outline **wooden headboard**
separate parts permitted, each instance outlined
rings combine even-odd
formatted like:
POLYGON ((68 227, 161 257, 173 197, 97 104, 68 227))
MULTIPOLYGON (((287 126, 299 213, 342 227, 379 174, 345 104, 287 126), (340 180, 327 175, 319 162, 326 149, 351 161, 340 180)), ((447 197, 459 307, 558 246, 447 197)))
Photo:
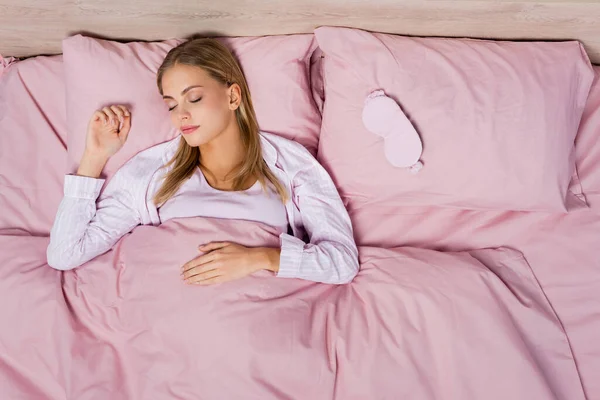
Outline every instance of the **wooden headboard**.
POLYGON ((543 0, 539 1, 455 0, 0 0, 0 55, 20 57, 43 54, 56 54, 61 52, 61 39, 74 33, 86 33, 100 37, 122 40, 155 40, 188 36, 195 33, 205 33, 213 35, 246 36, 312 32, 315 27, 323 25, 347 26, 376 31, 419 36, 444 36, 507 39, 532 39, 555 40, 576 39, 582 42, 593 62, 600 63, 600 0, 543 0))

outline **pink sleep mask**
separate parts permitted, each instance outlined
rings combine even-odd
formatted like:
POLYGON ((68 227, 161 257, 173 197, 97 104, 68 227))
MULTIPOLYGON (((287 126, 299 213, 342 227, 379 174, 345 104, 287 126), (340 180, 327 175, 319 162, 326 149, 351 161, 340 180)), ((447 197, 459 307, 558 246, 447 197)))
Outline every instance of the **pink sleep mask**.
POLYGON ((384 139, 384 150, 386 158, 392 166, 402 168, 410 168, 411 172, 415 173, 419 171, 423 165, 419 160, 422 153, 422 143, 418 133, 414 127, 395 101, 386 95, 383 90, 376 90, 369 95, 365 101, 363 110, 362 119, 365 126, 370 132, 376 134, 384 139))

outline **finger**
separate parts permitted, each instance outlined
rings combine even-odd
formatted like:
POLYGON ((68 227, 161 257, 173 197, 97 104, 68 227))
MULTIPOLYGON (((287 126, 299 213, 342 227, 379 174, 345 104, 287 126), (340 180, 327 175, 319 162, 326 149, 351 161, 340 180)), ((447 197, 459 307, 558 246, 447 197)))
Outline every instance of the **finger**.
POLYGON ((203 286, 221 283, 225 282, 229 280, 225 276, 221 275, 216 277, 204 280, 194 283, 194 284, 203 286))
POLYGON ((130 115, 129 109, 125 106, 121 105, 117 106, 122 110, 125 117, 129 117, 130 115))
POLYGON ((109 120, 108 122, 113 125, 115 125, 118 119, 116 115, 111 109, 110 107, 104 107, 102 110, 107 116, 109 120))
POLYGON ((104 112, 103 110, 96 110, 98 111, 94 112, 93 117, 94 121, 98 121, 98 120, 103 122, 106 123, 108 122, 108 117, 104 112))
POLYGON ((122 142, 126 142, 131 126, 131 120, 129 110, 124 106, 120 105, 116 106, 120 112, 121 122, 119 132, 119 136, 122 142))
POLYGON ((211 258, 201 264, 189 268, 181 273, 182 277, 185 279, 191 276, 195 275, 220 268, 223 264, 223 262, 220 258, 219 254, 210 253, 211 258))
POLYGON ((113 111, 116 115, 120 123, 122 123, 124 119, 124 113, 122 109, 118 106, 116 105, 112 105, 114 106, 110 106, 111 111, 113 111))
POLYGON ((181 274, 183 279, 188 279, 193 276, 202 274, 210 271, 214 271, 220 268, 222 264, 217 262, 211 262, 203 264, 203 265, 192 268, 181 274))
POLYGON ((102 120, 103 122, 106 117, 106 115, 100 110, 96 111, 95 111, 92 116, 92 120, 95 121, 102 120))
POLYGON ((228 246, 232 244, 229 242, 213 242, 207 244, 198 246, 198 249, 203 252, 208 252, 223 248, 228 246))
POLYGON ((119 132, 119 136, 123 142, 127 139, 131 126, 131 121, 130 117, 125 117, 120 130, 119 132))
POLYGON ((181 275, 183 279, 187 279, 192 276, 204 272, 215 269, 219 266, 214 262, 208 262, 201 265, 191 267, 181 273, 181 275))
POLYGON ((222 275, 222 271, 218 269, 207 271, 197 274, 191 276, 186 279, 186 283, 190 284, 194 284, 205 280, 214 278, 222 275))
POLYGON ((181 268, 182 274, 186 273, 190 270, 194 268, 200 267, 204 265, 214 261, 216 257, 216 253, 207 253, 192 260, 187 263, 181 268))

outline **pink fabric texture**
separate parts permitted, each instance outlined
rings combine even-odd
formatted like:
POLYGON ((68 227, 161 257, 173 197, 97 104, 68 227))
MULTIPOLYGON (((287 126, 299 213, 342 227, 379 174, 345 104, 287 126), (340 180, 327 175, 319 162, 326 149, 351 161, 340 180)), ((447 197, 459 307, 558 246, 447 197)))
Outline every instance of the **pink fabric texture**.
MULTIPOLYGON (((578 42, 520 43, 454 39, 412 38, 343 28, 321 27, 314 32, 324 55, 325 100, 318 158, 333 176, 343 196, 351 207, 384 207, 426 205, 458 208, 565 212, 567 191, 574 174, 574 140, 593 77, 592 67, 578 42), (394 167, 383 156, 385 140, 367 131, 361 120, 364 98, 379 88, 397 102, 419 134, 423 144, 423 170, 416 176, 394 167)), ((571 189, 581 194, 581 186, 573 185, 571 189)))
POLYGON ((0 293, 14 300, 0 309, 2 320, 14 321, 10 330, 0 331, 4 351, 0 354, 0 388, 6 398, 82 399, 109 398, 122 399, 223 398, 289 398, 334 399, 395 397, 417 399, 585 399, 564 331, 524 258, 516 251, 503 249, 448 253, 413 248, 395 249, 360 248, 362 270, 350 286, 330 286, 298 280, 280 280, 264 272, 229 284, 209 287, 185 286, 179 274, 179 266, 197 254, 196 244, 214 240, 234 240, 247 246, 276 245, 278 236, 271 228, 251 222, 189 218, 170 221, 158 227, 140 227, 120 241, 116 248, 78 270, 60 273, 38 261, 46 241, 36 237, 25 241, 0 236, 0 246, 7 249, 0 256, 0 293))
MULTIPOLYGON (((135 154, 156 144, 172 139, 177 133, 171 124, 167 108, 161 98, 156 85, 156 72, 166 53, 180 41, 175 40, 151 43, 134 42, 125 44, 77 35, 63 40, 63 48, 67 81, 67 100, 69 171, 73 171, 79 163, 85 147, 85 138, 88 121, 95 110, 111 103, 127 104, 132 110, 132 126, 129 138, 123 149, 109 161, 104 171, 108 179, 122 165, 135 154)), ((237 57, 247 79, 261 130, 273 133, 298 141, 315 154, 317 146, 321 120, 310 90, 310 57, 316 46, 313 35, 292 35, 250 38, 220 38, 237 57)))
MULTIPOLYGON (((581 184, 590 208, 581 208, 565 214, 556 214, 521 212, 476 211, 445 209, 434 207, 415 207, 363 208, 350 211, 357 245, 384 247, 410 246, 447 251, 456 251, 502 245, 517 249, 523 253, 566 329, 577 363, 588 399, 600 399, 600 382, 597 378, 600 367, 600 342, 595 338, 600 330, 600 258, 598 254, 600 241, 600 67, 594 67, 595 77, 576 140, 576 164, 581 184)), ((576 197, 570 194, 568 201, 577 201, 576 197)), ((425 172, 425 168, 417 176, 425 172)))
POLYGON ((0 54, 0 76, 7 70, 10 65, 15 63, 17 60, 13 57, 4 57, 0 54))
POLYGON ((314 51, 311 57, 310 62, 310 68, 311 90, 313 99, 320 113, 322 114, 324 99, 324 87, 323 76, 322 63, 324 56, 321 49, 318 46, 314 51))
POLYGON ((0 233, 10 230, 27 234, 48 235, 59 203, 62 197, 62 184, 67 152, 65 145, 66 137, 65 94, 62 55, 51 57, 36 57, 14 63, 0 74, 0 233))
MULTIPOLYGON (((302 397, 333 399, 400 397, 420 399, 582 399, 582 395, 560 327, 547 308, 550 303, 565 329, 587 400, 600 399, 600 342, 596 339, 600 330, 600 257, 600 68, 595 67, 595 78, 576 139, 575 155, 580 184, 590 207, 563 214, 461 210, 423 206, 350 209, 363 268, 351 286, 337 287, 273 278, 264 273, 229 286, 203 288, 182 286, 174 271, 182 260, 193 255, 197 241, 233 238, 242 243, 270 243, 272 232, 267 228, 206 220, 174 221, 159 228, 140 227, 114 250, 79 270, 61 273, 44 264, 48 238, 34 235, 46 235, 62 193, 63 165, 67 153, 60 139, 66 137, 61 57, 40 57, 12 64, 0 78, 0 97, 9 111, 0 120, 0 173, 6 185, 0 185, 0 303, 0 321, 11 321, 0 328, 0 393, 6 399, 128 399, 195 398, 195 382, 206 397, 220 389, 216 397, 245 398, 251 392, 234 392, 252 387, 259 398, 294 398, 298 387, 302 397), (503 246, 519 250, 528 262, 511 250, 483 250, 486 259, 475 249, 503 246), (407 247, 385 251, 367 246, 407 247), (237 363, 227 358, 234 351, 237 363), (535 279, 544 291, 536 290, 535 279)), ((567 202, 578 202, 577 196, 567 195, 567 202)))

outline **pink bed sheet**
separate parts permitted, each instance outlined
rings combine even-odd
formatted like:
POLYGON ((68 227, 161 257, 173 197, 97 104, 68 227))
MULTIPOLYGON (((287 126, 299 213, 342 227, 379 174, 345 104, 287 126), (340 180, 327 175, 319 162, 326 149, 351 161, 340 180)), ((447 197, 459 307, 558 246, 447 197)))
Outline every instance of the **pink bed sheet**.
POLYGON ((140 227, 121 241, 116 248, 79 269, 63 273, 50 270, 39 258, 46 244, 42 238, 0 237, 0 246, 7 250, 0 258, 0 293, 14 301, 0 310, 1 321, 11 321, 11 328, 0 331, 0 390, 6 398, 35 399, 239 399, 358 399, 373 398, 526 400, 585 399, 565 332, 521 253, 503 248, 454 253, 412 248, 392 249, 360 248, 362 269, 352 285, 332 286, 297 280, 278 279, 265 272, 233 283, 209 287, 186 285, 180 277, 179 266, 197 254, 196 245, 212 240, 234 240, 248 246, 274 245, 279 241, 276 232, 252 222, 189 218, 170 221, 158 227, 140 227))
POLYGON ((67 153, 65 143, 66 135, 65 87, 64 82, 62 56, 32 58, 9 65, 0 59, 0 233, 19 231, 23 234, 48 235, 62 194, 63 174, 65 170, 67 153))

